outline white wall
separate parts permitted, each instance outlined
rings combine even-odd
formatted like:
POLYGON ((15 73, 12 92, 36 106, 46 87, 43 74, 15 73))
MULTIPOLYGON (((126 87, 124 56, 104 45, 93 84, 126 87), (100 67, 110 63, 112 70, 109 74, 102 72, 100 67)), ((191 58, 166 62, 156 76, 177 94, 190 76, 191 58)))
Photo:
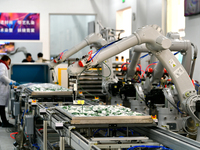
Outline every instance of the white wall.
POLYGON ((162 0, 147 0, 147 15, 146 13, 147 22, 145 23, 150 24, 156 24, 162 28, 162 0))
POLYGON ((195 68, 194 71, 193 79, 194 78, 196 80, 200 81, 200 75, 199 77, 200 71, 199 67, 200 61, 200 15, 195 15, 197 16, 186 17, 185 34, 186 35, 185 38, 187 40, 189 40, 196 45, 197 45, 197 47, 199 51, 198 50, 198 55, 195 68))
MULTIPOLYGON (((69 50, 70 49, 85 39, 86 36, 88 36, 88 23, 92 21, 95 21, 95 15, 50 15, 50 55, 52 56, 56 56, 60 53, 67 49, 69 50)), ((82 50, 78 52, 71 56, 71 58, 79 58, 86 54, 90 51, 90 47, 88 46, 84 47, 86 48, 80 49, 82 50)))
POLYGON ((136 21, 136 26, 137 28, 141 27, 145 25, 147 25, 147 0, 141 0, 137 1, 137 6, 138 10, 137 8, 136 21))
POLYGON ((108 0, 1 0, 0 3, 0 11, 3 12, 16 12, 21 13, 19 12, 28 13, 40 13, 40 40, 38 41, 30 41, 33 42, 42 42, 43 44, 43 48, 44 58, 49 59, 50 55, 50 39, 49 18, 49 14, 93 14, 97 15, 97 20, 101 20, 101 21, 104 26, 108 26, 108 0))

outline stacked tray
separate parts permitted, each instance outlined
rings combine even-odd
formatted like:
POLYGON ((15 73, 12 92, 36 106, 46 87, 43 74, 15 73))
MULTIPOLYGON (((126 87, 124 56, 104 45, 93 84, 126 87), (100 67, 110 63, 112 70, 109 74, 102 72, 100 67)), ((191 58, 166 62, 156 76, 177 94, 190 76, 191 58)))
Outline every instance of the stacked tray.
POLYGON ((150 124, 153 123, 151 116, 148 116, 144 114, 131 111, 131 109, 122 106, 106 105, 83 105, 81 106, 70 105, 66 106, 59 106, 55 108, 67 116, 71 119, 71 124, 125 124, 129 123, 131 124, 136 123, 140 123, 144 124, 146 123, 150 124))
POLYGON ((22 87, 24 88, 24 92, 30 93, 33 96, 45 96, 58 95, 56 96, 61 95, 71 95, 73 94, 72 90, 69 89, 61 86, 59 85, 49 83, 45 83, 39 84, 27 83, 29 84, 23 84, 22 87))

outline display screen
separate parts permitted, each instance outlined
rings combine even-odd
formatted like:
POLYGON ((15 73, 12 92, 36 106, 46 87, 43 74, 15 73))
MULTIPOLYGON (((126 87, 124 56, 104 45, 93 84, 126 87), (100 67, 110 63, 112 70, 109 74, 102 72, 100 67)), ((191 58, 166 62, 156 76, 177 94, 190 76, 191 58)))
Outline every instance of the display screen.
POLYGON ((5 40, 39 40, 40 26, 40 14, 38 13, 0 13, 0 39, 5 40))
POLYGON ((184 6, 185 6, 184 11, 184 15, 187 16, 195 15, 200 14, 200 0, 185 0, 184 3, 185 1, 184 6))
POLYGON ((15 50, 14 42, 1 42, 0 40, 0 55, 3 55, 8 54, 13 51, 15 50))

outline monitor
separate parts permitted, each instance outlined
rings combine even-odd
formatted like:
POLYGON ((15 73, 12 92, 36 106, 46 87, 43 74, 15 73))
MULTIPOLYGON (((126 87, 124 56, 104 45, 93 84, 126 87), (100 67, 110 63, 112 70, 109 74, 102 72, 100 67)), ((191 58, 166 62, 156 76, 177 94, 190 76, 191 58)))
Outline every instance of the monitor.
POLYGON ((14 42, 1 42, 0 40, 0 55, 5 55, 10 53, 15 50, 14 42))

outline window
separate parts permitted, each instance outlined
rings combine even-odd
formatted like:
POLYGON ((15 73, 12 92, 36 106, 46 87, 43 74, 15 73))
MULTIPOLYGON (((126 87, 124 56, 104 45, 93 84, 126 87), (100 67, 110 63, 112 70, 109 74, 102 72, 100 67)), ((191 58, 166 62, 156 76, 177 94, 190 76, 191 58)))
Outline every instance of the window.
POLYGON ((185 37, 185 25, 184 8, 184 0, 167 0, 167 32, 178 32, 180 35, 180 37, 185 37))

